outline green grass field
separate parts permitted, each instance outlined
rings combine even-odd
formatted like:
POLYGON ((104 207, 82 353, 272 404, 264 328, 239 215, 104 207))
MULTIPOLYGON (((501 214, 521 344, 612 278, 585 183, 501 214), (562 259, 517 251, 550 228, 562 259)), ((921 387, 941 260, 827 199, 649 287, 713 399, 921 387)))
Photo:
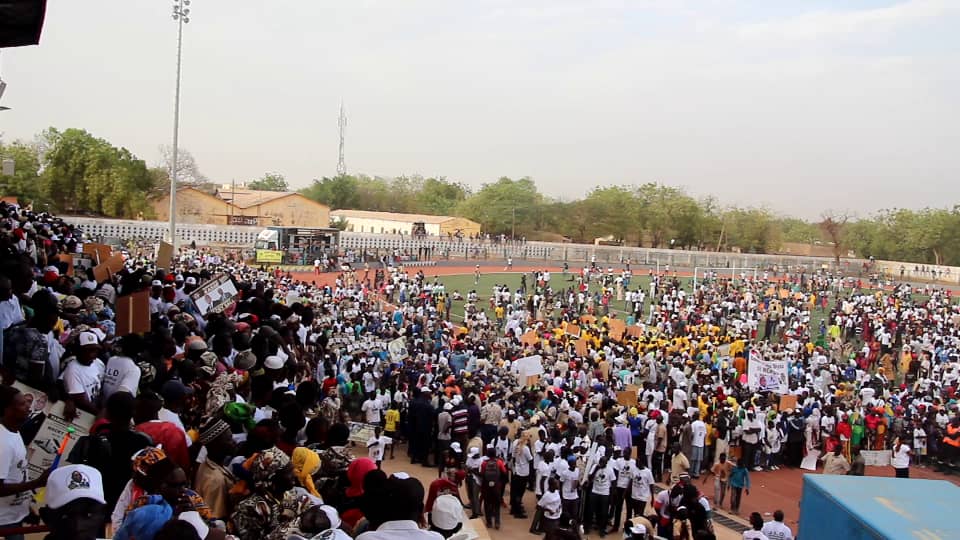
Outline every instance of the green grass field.
MULTIPOLYGON (((481 307, 488 309, 488 300, 495 285, 508 285, 513 292, 520 287, 521 279, 521 273, 497 273, 481 274, 479 284, 475 285, 473 274, 445 276, 439 276, 439 280, 443 283, 448 293, 458 291, 465 296, 470 290, 476 290, 480 300, 481 307)), ((551 285, 556 289, 576 288, 576 280, 569 281, 560 273, 552 273, 551 285)), ((645 275, 631 278, 630 288, 634 290, 640 285, 648 294, 650 278, 645 275)), ((463 319, 463 302, 456 301, 451 307, 451 319, 458 321, 463 319)), ((618 317, 626 318, 625 301, 611 301, 611 311, 618 313, 618 317)), ((813 324, 812 328, 815 333, 821 321, 830 311, 815 311, 812 316, 813 324)), ((692 278, 679 278, 688 293, 692 288, 692 278)), ((590 293, 599 291, 601 287, 596 283, 592 283, 590 287, 590 293)), ((645 301, 644 312, 646 314, 650 304, 649 296, 645 301)), ((532 279, 528 273, 528 290, 530 290, 532 279)), ((426 277, 432 281, 431 275, 425 272, 426 277)), ((834 307, 831 301, 830 308, 834 307)), ((567 277, 573 277, 572 273, 567 277)))

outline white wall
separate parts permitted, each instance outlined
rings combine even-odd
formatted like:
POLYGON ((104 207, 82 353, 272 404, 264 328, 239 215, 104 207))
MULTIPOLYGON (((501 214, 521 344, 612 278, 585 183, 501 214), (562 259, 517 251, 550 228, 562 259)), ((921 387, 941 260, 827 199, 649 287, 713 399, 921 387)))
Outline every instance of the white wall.
MULTIPOLYGON (((347 231, 353 232, 357 232, 383 234, 403 234, 408 235, 412 233, 413 222, 379 219, 355 217, 344 217, 348 225, 347 231)), ((424 225, 428 235, 439 235, 441 225, 428 223, 424 225)), ((339 216, 335 213, 331 213, 331 219, 338 219, 339 216)))

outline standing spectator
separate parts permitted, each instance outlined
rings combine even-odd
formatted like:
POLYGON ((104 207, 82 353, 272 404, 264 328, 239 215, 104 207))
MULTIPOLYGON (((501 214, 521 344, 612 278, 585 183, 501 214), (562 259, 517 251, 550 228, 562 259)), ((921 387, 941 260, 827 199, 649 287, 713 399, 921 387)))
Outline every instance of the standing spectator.
POLYGON ((731 459, 732 469, 730 470, 729 483, 731 490, 731 504, 730 508, 732 513, 737 514, 739 511, 742 495, 744 490, 748 496, 751 484, 749 470, 747 466, 743 463, 731 459))
POLYGON ((905 444, 898 438, 893 448, 893 453, 891 461, 891 465, 895 470, 895 474, 897 478, 909 478, 909 468, 912 455, 911 447, 905 444))
POLYGON ((865 476, 865 460, 861 453, 860 446, 853 446, 851 449, 851 453, 852 457, 850 465, 850 469, 846 474, 853 476, 865 476))
POLYGON ((727 460, 727 454, 721 453, 718 461, 711 469, 707 477, 704 478, 704 485, 711 474, 714 476, 714 503, 718 508, 722 507, 730 476, 733 466, 731 462, 727 460))
POLYGON ((501 525, 500 512, 502 501, 503 480, 507 474, 505 463, 497 457, 496 450, 489 448, 485 459, 480 467, 482 484, 481 493, 483 512, 487 527, 499 530, 501 525))
POLYGON ((634 516, 643 517, 647 502, 651 499, 651 487, 655 482, 653 475, 647 465, 645 457, 638 455, 636 460, 630 469, 630 494, 627 509, 626 520, 629 522, 634 516))
POLYGON ((700 418, 699 414, 695 414, 693 422, 691 424, 691 446, 692 450, 691 465, 691 475, 694 479, 699 478, 702 468, 705 452, 705 445, 707 434, 707 428, 705 422, 700 418))
MULTIPOLYGON (((598 531, 600 537, 605 537, 606 533, 610 491, 615 477, 615 472, 609 461, 609 455, 601 457, 599 463, 589 477, 592 484, 590 498, 590 503, 592 511, 593 524, 598 531)), ((589 532, 591 524, 585 521, 583 525, 585 533, 589 532)))
POLYGON ((540 498, 538 502, 538 507, 542 510, 543 514, 540 529, 549 537, 558 526, 562 512, 561 496, 559 492, 559 481, 555 478, 550 478, 547 484, 547 490, 540 498))
POLYGON ((822 459, 824 462, 824 467, 823 474, 842 475, 846 475, 850 469, 850 465, 842 454, 842 447, 838 444, 833 452, 825 455, 822 459))

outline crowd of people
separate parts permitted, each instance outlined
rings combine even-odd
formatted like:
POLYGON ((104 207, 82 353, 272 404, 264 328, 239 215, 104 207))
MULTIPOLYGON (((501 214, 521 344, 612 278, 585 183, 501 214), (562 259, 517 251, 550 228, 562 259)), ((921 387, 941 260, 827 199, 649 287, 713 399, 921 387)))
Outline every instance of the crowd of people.
MULTIPOLYGON (((751 475, 800 465, 810 455, 820 455, 825 473, 865 474, 863 451, 890 451, 897 476, 906 476, 916 461, 952 468, 960 452, 960 421, 956 407, 960 310, 947 291, 928 289, 922 297, 905 284, 889 290, 863 290, 825 272, 705 277, 694 289, 667 271, 639 281, 627 270, 587 270, 560 281, 546 271, 524 274, 519 290, 499 285, 487 298, 447 290, 440 281, 396 266, 343 272, 328 284, 302 281, 236 260, 176 256, 170 266, 136 255, 105 279, 73 269, 71 257, 82 250, 83 232, 50 215, 0 203, 0 326, 3 330, 0 399, 0 534, 18 540, 18 527, 43 522, 53 538, 226 538, 252 539, 331 538, 366 540, 470 538, 469 519, 482 518, 489 529, 500 529, 504 512, 553 539, 623 533, 627 538, 713 539, 713 512, 722 507, 736 514, 751 488, 751 475), (43 395, 70 421, 85 413, 96 419, 57 466, 31 475, 27 451, 46 419, 32 396, 43 395), (788 362, 788 388, 777 392, 752 387, 745 375, 753 358, 788 362), (135 334, 117 314, 124 297, 148 290, 149 329, 135 334), (238 294, 203 312, 191 293, 221 275, 228 275, 238 294), (408 474, 382 470, 395 455, 437 474, 427 485, 408 474), (781 410, 781 395, 793 396, 797 405, 781 410)), ((792 538, 780 511, 771 522, 751 514, 750 538, 792 538)))

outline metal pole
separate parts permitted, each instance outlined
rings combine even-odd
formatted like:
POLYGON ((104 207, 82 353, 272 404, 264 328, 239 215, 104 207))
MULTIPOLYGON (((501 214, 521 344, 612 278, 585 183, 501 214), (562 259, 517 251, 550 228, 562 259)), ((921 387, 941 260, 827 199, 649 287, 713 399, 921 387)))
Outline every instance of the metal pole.
POLYGON ((177 59, 175 90, 175 103, 173 137, 173 148, 170 193, 170 242, 175 251, 177 247, 176 224, 176 201, 178 174, 178 148, 179 126, 180 98, 181 70, 183 25, 189 22, 189 10, 184 7, 189 5, 189 0, 176 0, 173 11, 173 16, 178 24, 177 59))

